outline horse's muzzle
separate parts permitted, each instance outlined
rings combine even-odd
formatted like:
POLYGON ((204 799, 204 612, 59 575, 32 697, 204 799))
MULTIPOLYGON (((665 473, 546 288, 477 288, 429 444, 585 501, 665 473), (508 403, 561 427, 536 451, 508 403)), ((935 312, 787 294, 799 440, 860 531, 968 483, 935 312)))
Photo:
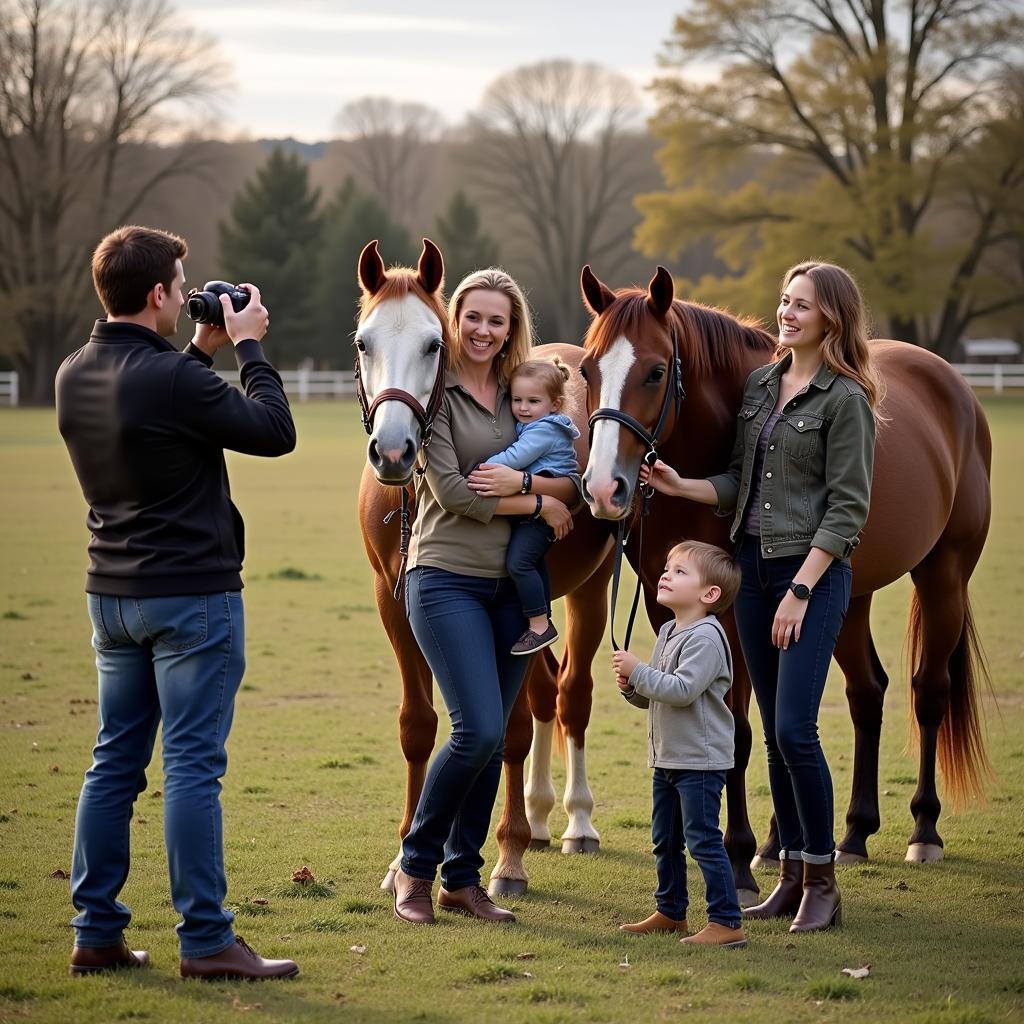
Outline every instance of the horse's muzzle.
POLYGON ((412 475, 416 460, 418 445, 414 438, 406 438, 403 444, 385 448, 379 444, 377 438, 371 438, 368 446, 367 457, 379 483, 390 485, 400 485, 408 483, 412 475))

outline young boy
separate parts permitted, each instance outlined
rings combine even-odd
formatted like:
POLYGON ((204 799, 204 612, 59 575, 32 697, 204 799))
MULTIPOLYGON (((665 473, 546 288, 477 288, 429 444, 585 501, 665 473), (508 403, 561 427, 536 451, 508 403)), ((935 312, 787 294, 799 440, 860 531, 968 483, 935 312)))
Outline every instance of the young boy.
POLYGON ((740 588, 740 570, 725 550, 703 543, 688 540, 670 549, 656 599, 676 616, 661 628, 649 666, 626 650, 612 655, 617 685, 628 702, 649 712, 649 764, 653 769, 652 835, 658 882, 655 913, 639 923, 621 925, 627 933, 686 932, 688 900, 684 846, 699 866, 705 880, 709 922, 702 931, 682 938, 682 943, 745 947, 746 943, 734 881, 718 821, 726 773, 734 764, 734 722, 724 698, 732 683, 732 659, 726 636, 715 614, 729 607, 740 588))

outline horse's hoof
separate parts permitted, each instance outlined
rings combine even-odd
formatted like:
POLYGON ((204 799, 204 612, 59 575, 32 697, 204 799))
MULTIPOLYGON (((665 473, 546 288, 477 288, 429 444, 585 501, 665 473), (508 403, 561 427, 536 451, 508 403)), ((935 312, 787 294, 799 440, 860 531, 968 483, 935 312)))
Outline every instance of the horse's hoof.
POLYGON ((942 845, 926 843, 910 843, 905 858, 905 862, 916 863, 932 863, 942 861, 944 857, 944 851, 942 845))
POLYGON ((600 851, 600 840, 592 837, 582 837, 580 838, 568 838, 562 840, 562 853, 567 855, 572 854, 594 854, 600 851))
POLYGON ((544 839, 532 838, 528 846, 528 850, 536 852, 550 849, 551 843, 551 839, 544 839))
POLYGON ((489 883, 488 892, 492 899, 498 897, 519 896, 525 894, 528 888, 528 880, 500 877, 502 878, 492 878, 489 883))
POLYGON ((751 868, 755 870, 762 869, 776 871, 780 871, 781 867, 781 862, 777 859, 773 859, 756 854, 751 862, 751 868))
POLYGON ((866 855, 837 850, 835 858, 835 864, 840 865, 851 865, 867 863, 869 859, 866 855))
POLYGON ((389 869, 384 878, 380 884, 380 890, 387 892, 394 892, 395 880, 396 873, 394 869, 389 869))
POLYGON ((761 896, 759 891, 740 887, 737 891, 738 900, 741 908, 747 908, 756 905, 761 902, 761 896))

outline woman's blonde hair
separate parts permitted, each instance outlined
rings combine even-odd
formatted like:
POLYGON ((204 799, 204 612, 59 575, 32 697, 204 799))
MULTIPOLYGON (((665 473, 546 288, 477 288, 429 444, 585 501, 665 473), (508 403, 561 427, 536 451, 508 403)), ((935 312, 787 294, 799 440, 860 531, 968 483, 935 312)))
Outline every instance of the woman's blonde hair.
POLYGON ((503 384, 509 382, 513 373, 520 364, 527 360, 534 341, 531 312, 522 290, 513 278, 501 268, 493 267, 471 273, 458 284, 451 296, 448 307, 448 317, 452 340, 451 357, 451 367, 455 373, 459 371, 463 356, 462 340, 458 325, 464 299, 469 292, 477 290, 498 292, 508 297, 511 307, 509 335, 495 364, 498 379, 503 384))
POLYGON ((545 389, 550 400, 562 402, 565 396, 565 385, 570 378, 571 372, 569 366, 562 361, 559 356, 555 355, 550 359, 532 359, 519 363, 512 371, 509 376, 510 382, 519 377, 528 377, 539 381, 545 389))
MULTIPOLYGON (((857 284, 849 273, 837 265, 815 261, 804 261, 790 268, 784 277, 783 292, 797 276, 807 276, 813 284, 817 303, 826 319, 827 329, 821 346, 824 362, 834 372, 854 380, 863 388, 872 409, 876 411, 884 395, 884 385, 872 362, 867 336, 867 313, 857 284)), ((784 355, 786 349, 779 349, 779 356, 784 355)))

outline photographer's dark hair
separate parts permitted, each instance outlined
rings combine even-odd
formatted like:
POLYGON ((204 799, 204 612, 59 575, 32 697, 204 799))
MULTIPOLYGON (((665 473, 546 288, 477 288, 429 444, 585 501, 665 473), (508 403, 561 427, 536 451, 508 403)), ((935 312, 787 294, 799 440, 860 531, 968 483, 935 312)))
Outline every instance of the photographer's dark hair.
POLYGON ((159 283, 169 290, 175 278, 175 261, 187 255, 187 245, 183 239, 165 231, 134 225, 128 225, 119 228, 103 238, 94 252, 92 260, 92 272, 96 292, 107 314, 113 316, 128 316, 141 312, 145 306, 148 293, 159 283))

